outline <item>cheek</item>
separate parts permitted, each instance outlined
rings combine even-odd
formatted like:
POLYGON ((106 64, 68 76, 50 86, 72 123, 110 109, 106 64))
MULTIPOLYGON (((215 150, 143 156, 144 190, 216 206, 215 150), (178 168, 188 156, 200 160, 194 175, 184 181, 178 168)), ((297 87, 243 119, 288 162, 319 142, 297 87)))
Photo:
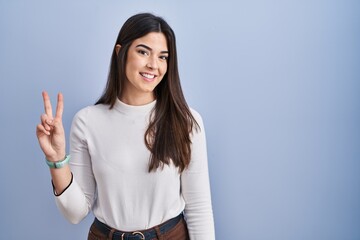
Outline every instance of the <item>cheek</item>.
POLYGON ((126 69, 126 75, 132 75, 136 73, 134 72, 138 72, 141 65, 142 64, 141 59, 138 58, 135 54, 129 53, 127 57, 126 66, 125 71, 126 69))
POLYGON ((129 64, 126 64, 125 71, 126 78, 129 79, 130 75, 131 72, 129 68, 130 68, 129 64))
POLYGON ((130 60, 132 59, 128 59, 131 61, 127 61, 126 67, 125 70, 126 75, 128 78, 136 74, 137 70, 137 67, 135 63, 133 63, 135 62, 130 60))
POLYGON ((168 65, 166 64, 164 64, 161 68, 161 72, 163 76, 165 75, 168 69, 168 65))

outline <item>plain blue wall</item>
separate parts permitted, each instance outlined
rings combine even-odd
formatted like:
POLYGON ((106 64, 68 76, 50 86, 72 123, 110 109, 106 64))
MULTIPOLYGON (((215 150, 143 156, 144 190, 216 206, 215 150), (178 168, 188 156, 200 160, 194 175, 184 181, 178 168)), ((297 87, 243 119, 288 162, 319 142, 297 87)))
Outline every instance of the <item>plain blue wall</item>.
POLYGON ((83 107, 94 103, 104 88, 112 49, 119 29, 125 20, 134 13, 149 11, 165 17, 177 34, 180 72, 184 91, 190 105, 202 114, 207 132, 209 161, 217 239, 223 240, 232 239, 288 239, 331 240, 360 239, 360 0, 251 1, 113 1, 0 0, 0 124, 1 128, 0 207, 0 239, 85 239, 92 217, 88 217, 78 225, 72 225, 63 218, 55 206, 48 170, 35 137, 35 128, 43 111, 41 90, 49 90, 54 102, 56 93, 61 90, 65 96, 64 124, 68 133, 73 115, 83 107))

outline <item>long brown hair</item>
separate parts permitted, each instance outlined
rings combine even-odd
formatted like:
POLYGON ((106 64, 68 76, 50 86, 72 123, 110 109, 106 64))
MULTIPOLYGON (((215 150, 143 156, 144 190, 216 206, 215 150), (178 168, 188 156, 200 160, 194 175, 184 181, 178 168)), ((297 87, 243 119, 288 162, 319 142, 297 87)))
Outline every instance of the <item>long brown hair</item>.
POLYGON ((174 32, 164 19, 149 13, 142 13, 130 17, 124 24, 120 31, 113 50, 107 84, 103 94, 95 104, 109 104, 111 109, 122 92, 124 83, 127 79, 125 72, 127 53, 130 46, 134 40, 143 36, 151 32, 160 32, 165 35, 167 42, 169 54, 167 71, 162 80, 154 90, 154 94, 157 101, 152 113, 149 125, 144 136, 144 140, 147 147, 151 153, 149 165, 149 172, 161 168, 172 161, 181 173, 189 165, 191 156, 191 134, 194 128, 198 130, 199 126, 192 114, 185 100, 180 83, 177 60, 176 42, 174 32), (117 44, 122 45, 117 55, 115 48, 117 44))

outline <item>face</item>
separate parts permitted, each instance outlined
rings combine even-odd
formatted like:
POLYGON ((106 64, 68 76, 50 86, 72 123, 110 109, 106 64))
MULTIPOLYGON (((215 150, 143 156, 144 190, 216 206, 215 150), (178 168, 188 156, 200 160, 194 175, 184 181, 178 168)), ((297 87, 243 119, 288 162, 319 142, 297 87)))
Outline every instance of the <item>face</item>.
POLYGON ((154 95, 153 91, 163 78, 167 71, 167 66, 168 52, 167 43, 164 33, 152 32, 144 36, 133 41, 128 50, 126 66, 126 72, 127 80, 124 84, 124 88, 120 98, 125 102, 140 103, 148 103, 154 100, 154 95))

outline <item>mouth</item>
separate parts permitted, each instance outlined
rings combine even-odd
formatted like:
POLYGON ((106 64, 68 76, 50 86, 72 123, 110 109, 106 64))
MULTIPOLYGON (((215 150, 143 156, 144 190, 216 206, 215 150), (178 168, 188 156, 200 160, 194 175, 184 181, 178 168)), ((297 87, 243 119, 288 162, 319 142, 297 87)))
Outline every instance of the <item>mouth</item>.
POLYGON ((153 74, 148 73, 140 72, 140 74, 144 79, 145 77, 145 80, 149 81, 153 81, 157 76, 153 74))

